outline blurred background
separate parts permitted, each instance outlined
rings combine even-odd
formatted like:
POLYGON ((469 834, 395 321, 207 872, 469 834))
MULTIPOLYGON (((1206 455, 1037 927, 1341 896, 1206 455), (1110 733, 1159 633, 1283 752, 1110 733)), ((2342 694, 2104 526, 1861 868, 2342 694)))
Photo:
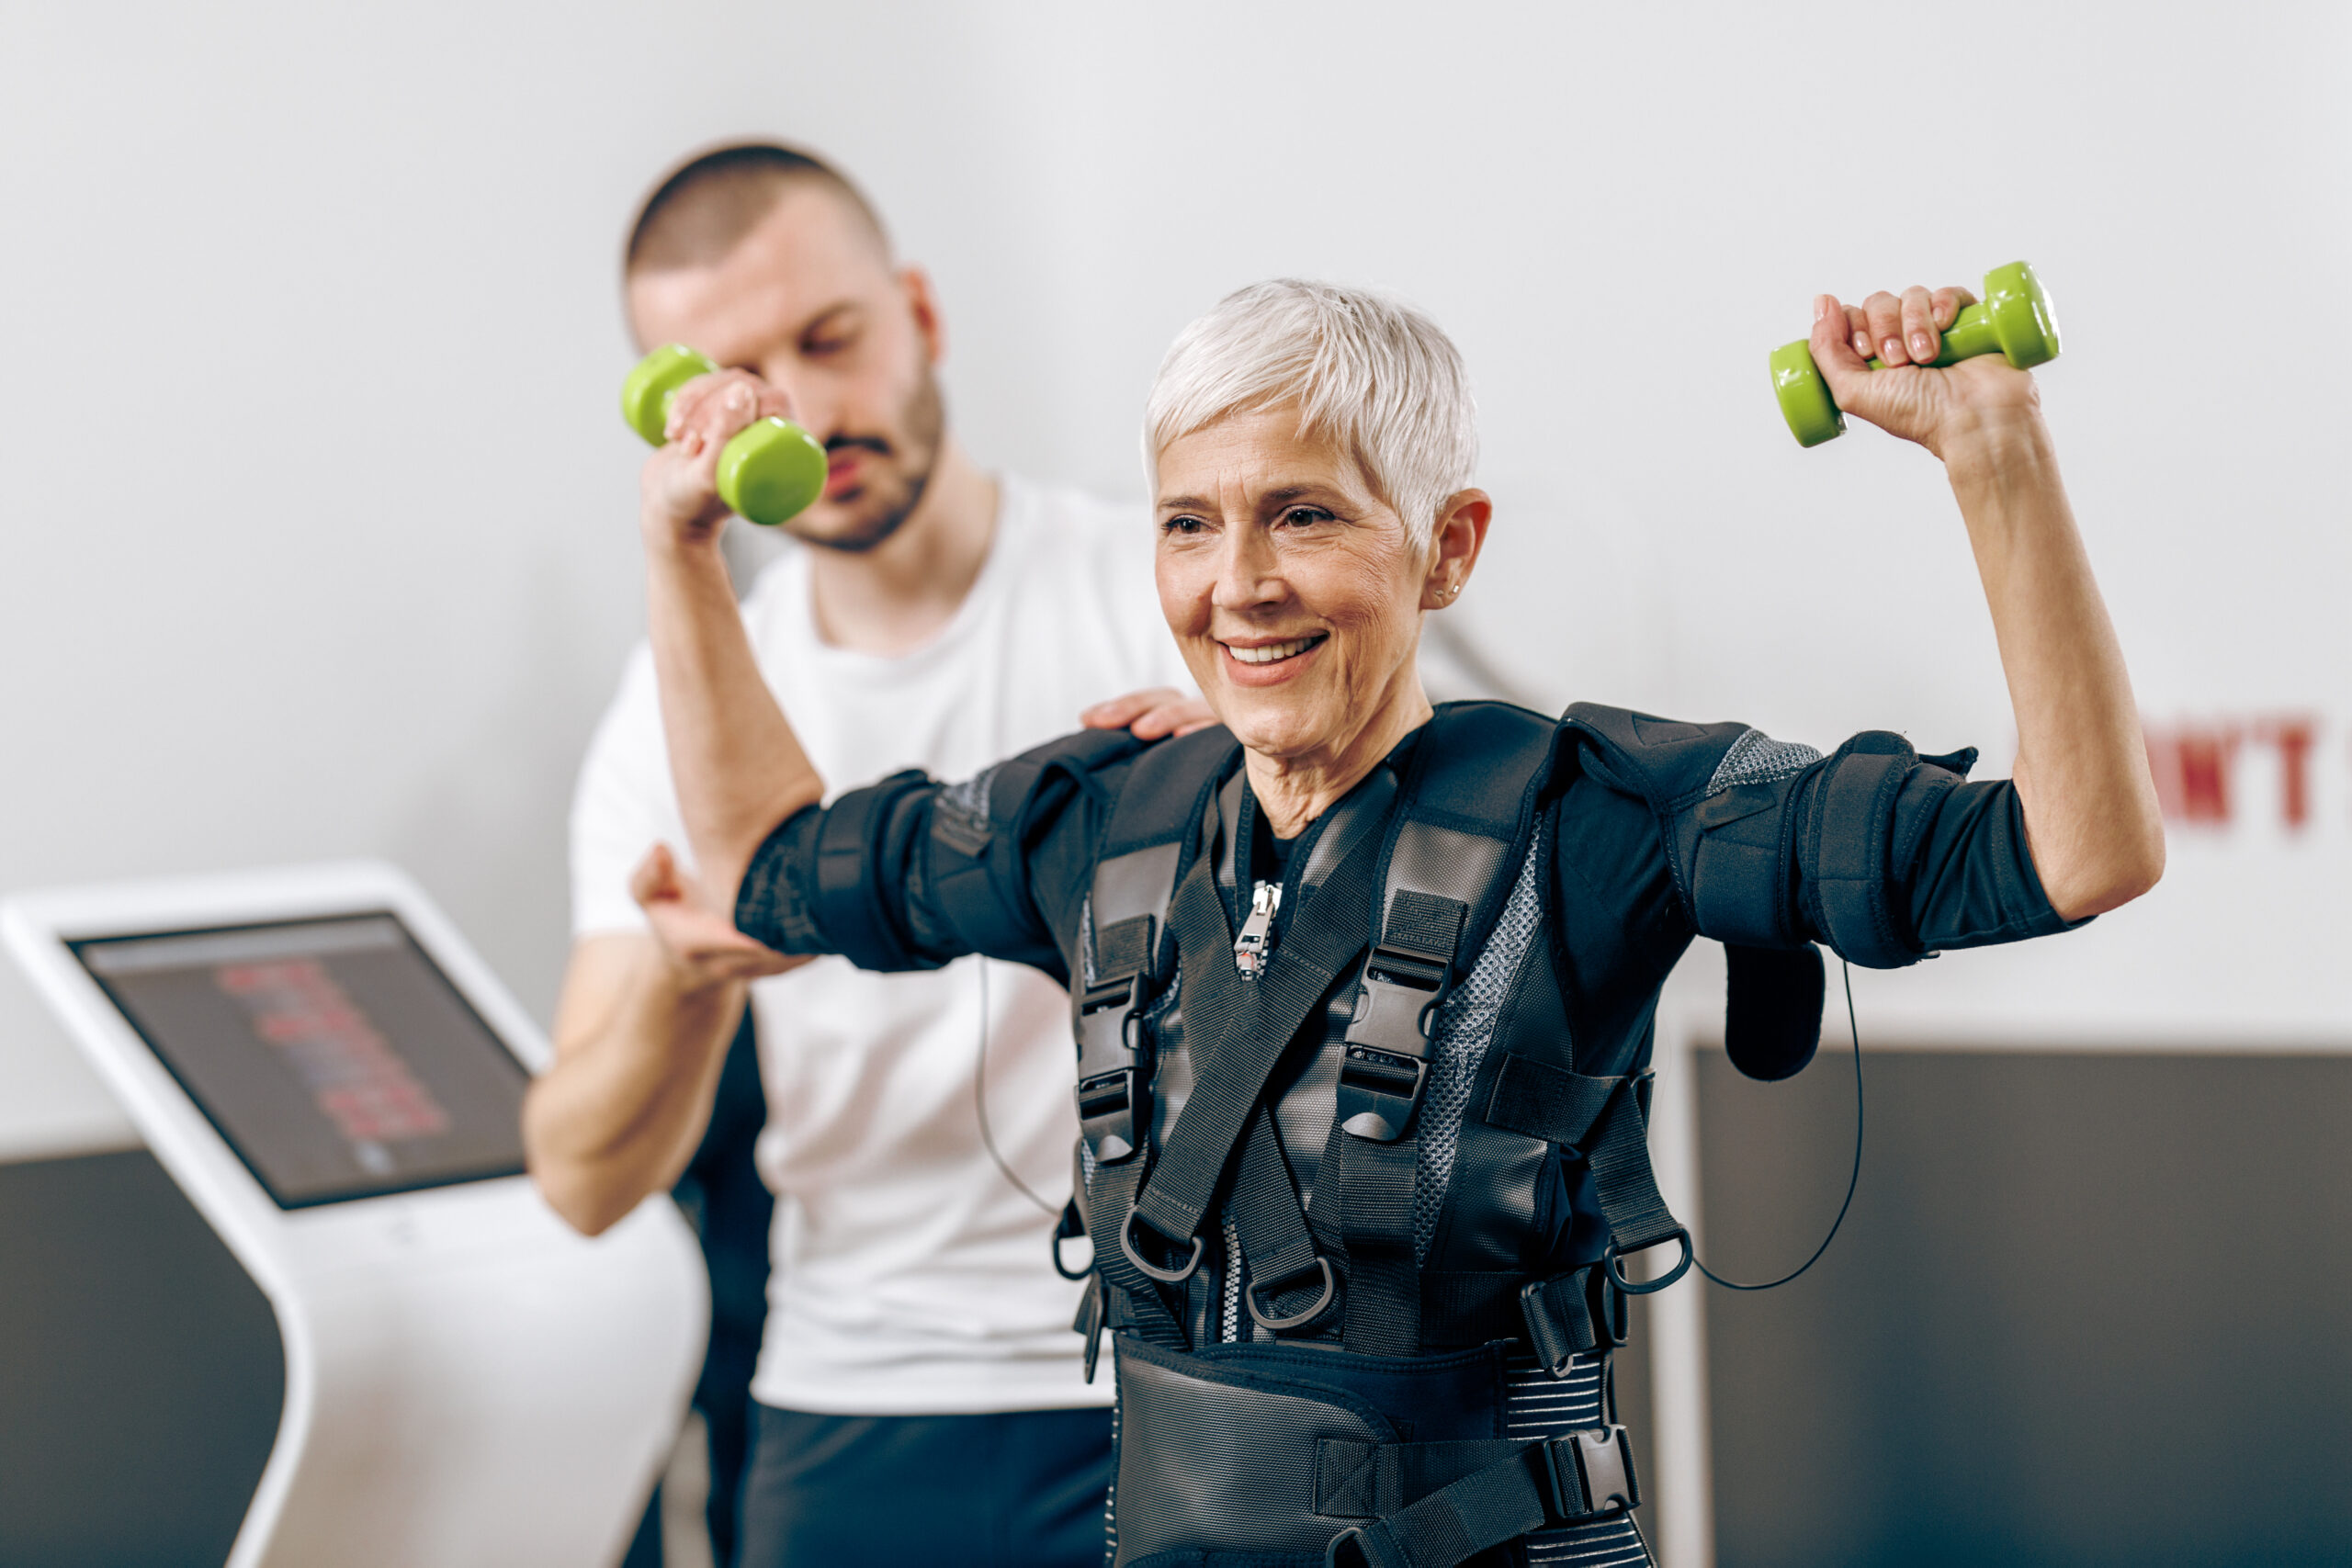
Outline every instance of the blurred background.
MULTIPOLYGON (((1140 400, 1173 332, 1234 286, 1283 273, 1384 285, 1427 307, 1460 341, 1477 380, 1497 523, 1463 630, 1509 689, 1546 708, 1584 697, 1829 744, 1868 727, 2008 764, 2007 700, 1964 536, 1934 461, 1869 432, 1800 452, 1768 394, 1764 354, 1804 331, 1813 293, 1963 281, 2028 257, 2059 302, 2066 355, 2039 376, 2072 492, 2133 670, 2171 828, 2171 869, 2154 895, 2068 938, 1853 979, 1874 1098, 1860 1199, 1824 1267, 1781 1293, 1707 1299, 1672 1336, 1699 1443, 1666 1531, 1677 1562, 2323 1562, 2352 1558, 2352 13, 2338 4, 1907 6, 1190 4, 781 4, 80 6, 17 0, 0 11, 0 308, 11 368, 0 380, 0 890, 350 855, 386 856, 415 874, 543 1020, 567 950, 564 818, 573 768, 642 621, 617 272, 622 229, 647 186, 695 146, 749 134, 805 141, 859 178, 944 303, 952 415, 981 460, 1140 502, 1140 400)), ((1720 992, 1694 975, 1668 1033, 1692 1052, 1685 1201, 1718 1268, 1757 1278, 1801 1259, 1834 1212, 1850 1153, 1852 1082, 1837 1048, 1791 1086, 1741 1083, 1711 1045, 1720 992)), ((0 964, 0 1206, 17 1240, 65 1229, 104 1170, 137 1212, 132 1131, 11 966, 0 964)), ((0 1371, 0 1450, 32 1456, 80 1438, 28 1417, 0 1371)), ((26 1324, 24 1260, 0 1255, 0 1294, 26 1324)))

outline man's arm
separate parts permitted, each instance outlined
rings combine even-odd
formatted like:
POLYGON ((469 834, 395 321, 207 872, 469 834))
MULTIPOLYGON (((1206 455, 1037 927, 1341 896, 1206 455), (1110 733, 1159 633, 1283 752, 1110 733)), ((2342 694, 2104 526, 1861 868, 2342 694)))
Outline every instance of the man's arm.
POLYGON ((1816 302, 1812 351, 1841 409, 1928 448, 1942 459, 1969 534, 1992 616, 2020 739, 2014 780, 2035 870, 2053 909, 2069 922, 2104 912, 2147 892, 2161 875, 2165 855, 2160 813, 2126 667, 2064 492, 2031 376, 1990 355, 1939 369, 1927 367, 1968 292, 1912 288, 1900 297, 1882 292, 1853 308, 1824 295, 1816 302), (1869 344, 1889 368, 1870 371, 1856 340, 1869 344))
POLYGON ((689 902, 667 850, 657 847, 638 868, 630 888, 655 924, 652 932, 605 932, 583 938, 574 945, 560 998, 554 1035, 556 1062, 530 1086, 524 1107, 523 1133, 530 1175, 552 1208, 582 1233, 595 1235, 629 1213, 646 1196, 673 1186, 693 1156, 711 1112, 717 1082, 744 1002, 748 979, 790 967, 796 962, 768 952, 689 902))

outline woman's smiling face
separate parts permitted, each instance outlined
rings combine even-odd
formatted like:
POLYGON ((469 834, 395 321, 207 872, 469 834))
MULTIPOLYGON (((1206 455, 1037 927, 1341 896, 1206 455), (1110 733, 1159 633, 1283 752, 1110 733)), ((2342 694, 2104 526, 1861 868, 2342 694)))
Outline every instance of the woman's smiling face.
POLYGON ((1228 416, 1170 443, 1159 455, 1157 581, 1163 613, 1204 699, 1246 748, 1277 763, 1311 765, 1343 752, 1403 703, 1424 706, 1414 660, 1430 564, 1395 511, 1377 496, 1351 455, 1300 431, 1297 408, 1286 404, 1228 416))

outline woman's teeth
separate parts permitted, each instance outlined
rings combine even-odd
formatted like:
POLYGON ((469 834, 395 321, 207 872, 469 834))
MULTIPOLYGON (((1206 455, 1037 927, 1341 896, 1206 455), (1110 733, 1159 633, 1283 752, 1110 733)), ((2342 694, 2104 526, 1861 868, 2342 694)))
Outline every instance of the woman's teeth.
POLYGON ((1248 648, 1227 644, 1227 651, 1238 661, 1250 664, 1263 664, 1280 661, 1302 653, 1324 639, 1323 634, 1281 643, 1248 648))

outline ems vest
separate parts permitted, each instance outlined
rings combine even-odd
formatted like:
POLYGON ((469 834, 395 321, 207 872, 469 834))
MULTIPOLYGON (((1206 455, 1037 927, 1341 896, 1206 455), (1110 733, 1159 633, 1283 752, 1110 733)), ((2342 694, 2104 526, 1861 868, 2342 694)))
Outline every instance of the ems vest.
MULTIPOLYGON (((1295 842, 1280 885, 1246 886, 1250 807, 1230 736, 1212 729, 1138 756, 1106 823, 1070 970, 1079 1063, 1077 1195, 1056 1237, 1091 1236, 1095 1258, 1078 1321, 1091 1379, 1102 1332, 1113 1332, 1120 1400, 1113 1561, 1120 1568, 1177 1568, 1242 1551, 1255 1563, 1328 1562, 1446 1568, 1557 1531, 1606 1563, 1648 1560, 1630 1517, 1640 1489, 1608 1382, 1608 1353, 1624 1341, 1626 1296, 1664 1287, 1690 1267, 1690 1240, 1657 1192, 1645 1144, 1651 1013, 1605 1028, 1573 1016, 1560 976, 1546 809, 1573 769, 1630 774, 1656 807, 1718 780, 1737 727, 1675 727, 1702 741, 1682 750, 1629 745, 1636 715, 1578 705, 1560 722, 1497 703, 1441 707, 1398 772, 1377 770, 1295 842), (1623 1259, 1667 1242, 1681 1253, 1662 1279, 1634 1281, 1623 1259)), ((1821 962, 1809 945, 1734 949, 1733 1047, 1746 1071, 1773 1077, 1801 1067, 1819 1032, 1821 962)), ((1773 779, 1820 760, 1803 750, 1773 779)), ((1736 853, 1736 831, 1709 852, 1736 853)))

